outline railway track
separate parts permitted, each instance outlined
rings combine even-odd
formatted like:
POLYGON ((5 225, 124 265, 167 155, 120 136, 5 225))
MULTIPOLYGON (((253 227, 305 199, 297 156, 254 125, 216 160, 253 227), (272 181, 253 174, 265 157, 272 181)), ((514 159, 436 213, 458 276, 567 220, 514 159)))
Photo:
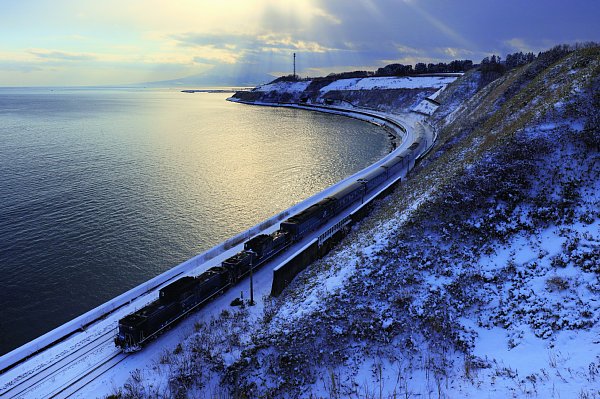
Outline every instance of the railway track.
POLYGON ((98 337, 55 361, 52 361, 44 367, 34 370, 30 376, 19 380, 9 386, 6 386, 0 390, 0 398, 12 398, 25 397, 38 386, 47 382, 51 379, 70 366, 79 361, 84 359, 87 355, 108 343, 112 342, 114 331, 110 329, 98 337))
POLYGON ((58 399, 68 398, 90 383, 127 358, 129 355, 120 351, 116 350, 96 365, 88 369, 83 373, 73 378, 57 388, 48 395, 49 398, 60 398, 58 399))

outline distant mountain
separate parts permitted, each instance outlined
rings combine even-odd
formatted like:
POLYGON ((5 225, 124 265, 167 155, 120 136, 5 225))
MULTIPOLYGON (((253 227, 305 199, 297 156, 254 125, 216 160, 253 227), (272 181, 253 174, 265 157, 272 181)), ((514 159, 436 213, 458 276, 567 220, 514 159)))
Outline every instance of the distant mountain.
POLYGON ((275 77, 265 73, 248 70, 242 70, 227 67, 208 71, 205 73, 169 80, 139 83, 138 85, 158 87, 178 87, 185 88, 208 87, 235 87, 240 86, 244 87, 251 86, 256 86, 263 83, 270 82, 275 77))

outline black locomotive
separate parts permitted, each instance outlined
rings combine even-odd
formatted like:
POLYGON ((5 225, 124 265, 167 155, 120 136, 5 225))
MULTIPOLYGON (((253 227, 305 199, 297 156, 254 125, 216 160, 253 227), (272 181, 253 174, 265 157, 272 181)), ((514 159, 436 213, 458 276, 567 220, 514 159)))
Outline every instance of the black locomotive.
POLYGON ((326 198, 282 222, 279 229, 271 234, 260 234, 247 241, 244 245, 244 250, 222 262, 221 266, 213 267, 196 277, 182 277, 159 290, 159 299, 120 320, 117 335, 113 342, 127 352, 138 350, 149 340, 155 337, 212 298, 225 290, 247 275, 251 269, 257 268, 293 243, 300 240, 306 235, 321 226, 351 204, 364 198, 365 194, 373 190, 408 165, 408 154, 392 158, 357 181, 343 188, 326 198))

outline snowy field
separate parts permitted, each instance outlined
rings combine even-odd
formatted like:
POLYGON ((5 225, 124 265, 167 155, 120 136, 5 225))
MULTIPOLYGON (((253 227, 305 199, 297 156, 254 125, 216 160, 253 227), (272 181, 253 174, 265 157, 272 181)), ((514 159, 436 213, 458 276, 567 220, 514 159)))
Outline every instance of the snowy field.
POLYGON ((426 76, 422 77, 417 76, 413 77, 375 77, 355 79, 343 79, 337 80, 321 89, 322 92, 337 90, 362 90, 385 89, 409 89, 432 88, 440 89, 446 86, 455 80, 457 76, 426 76))
MULTIPOLYGON (((441 89, 458 78, 455 76, 427 76, 421 77, 418 76, 414 77, 379 77, 340 79, 320 89, 321 94, 331 91, 338 90, 362 90, 385 89, 411 89, 430 88, 441 89)), ((305 91, 312 81, 308 80, 307 81, 291 82, 285 82, 285 81, 267 84, 255 88, 254 91, 266 92, 275 91, 279 93, 288 93, 293 94, 305 91)))

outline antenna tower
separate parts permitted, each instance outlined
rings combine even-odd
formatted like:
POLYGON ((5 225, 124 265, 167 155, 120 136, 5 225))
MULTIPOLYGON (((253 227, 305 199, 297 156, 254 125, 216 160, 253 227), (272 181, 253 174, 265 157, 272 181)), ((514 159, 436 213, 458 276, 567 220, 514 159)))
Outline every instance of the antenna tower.
POLYGON ((296 53, 293 53, 293 76, 295 80, 296 78, 296 53))

